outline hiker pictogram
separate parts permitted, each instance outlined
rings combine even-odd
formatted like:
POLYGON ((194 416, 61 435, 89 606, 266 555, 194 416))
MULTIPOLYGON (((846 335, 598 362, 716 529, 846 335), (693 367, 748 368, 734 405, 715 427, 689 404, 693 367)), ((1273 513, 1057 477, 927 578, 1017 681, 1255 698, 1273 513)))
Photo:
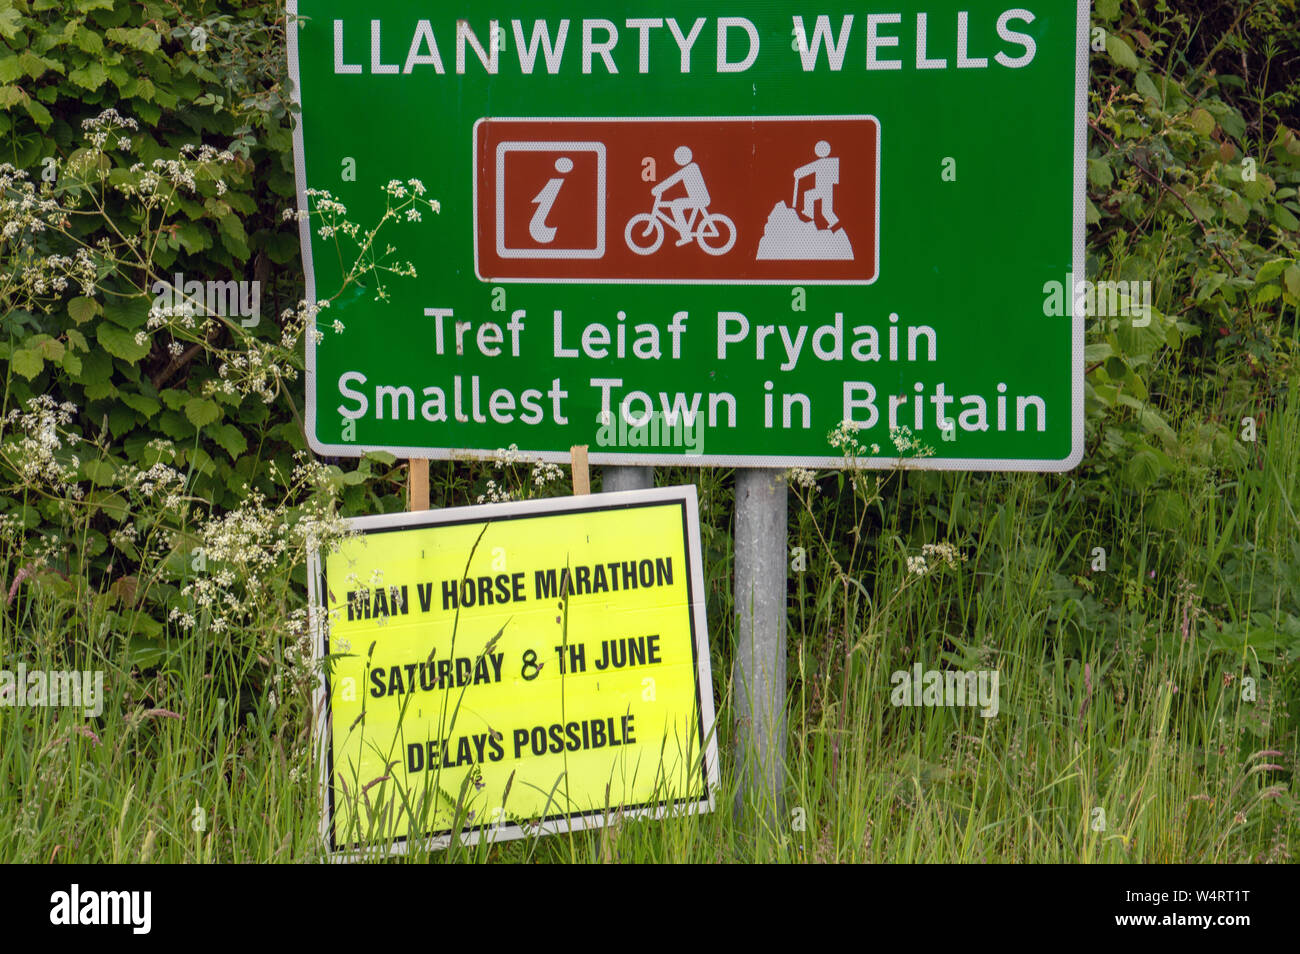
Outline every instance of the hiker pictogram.
POLYGON ((789 205, 779 201, 773 208, 766 223, 756 256, 756 260, 808 260, 817 261, 852 260, 854 256, 851 244, 834 210, 834 192, 840 181, 840 159, 831 155, 832 147, 824 138, 814 145, 815 159, 795 169, 792 198, 789 205), (819 225, 819 215, 825 227, 819 225), (800 207, 801 186, 803 202, 800 207))
POLYGON ((829 228, 834 228, 839 220, 833 212, 833 191, 839 180, 839 159, 830 156, 830 144, 823 139, 816 144, 814 151, 818 158, 794 171, 795 189, 792 205, 797 204, 799 189, 802 180, 808 176, 814 179, 813 189, 805 189, 802 216, 813 221, 815 203, 820 202, 822 214, 829 228))
POLYGON ((709 213, 710 196, 700 168, 688 146, 682 144, 674 151, 674 159, 680 169, 651 188, 654 202, 650 212, 638 214, 629 219, 625 231, 625 240, 631 251, 647 256, 658 250, 663 241, 665 223, 677 231, 679 237, 675 244, 679 247, 695 242, 710 255, 723 255, 734 246, 736 238, 735 223, 723 213, 709 213), (685 192, 684 196, 665 200, 663 195, 680 185, 685 192))

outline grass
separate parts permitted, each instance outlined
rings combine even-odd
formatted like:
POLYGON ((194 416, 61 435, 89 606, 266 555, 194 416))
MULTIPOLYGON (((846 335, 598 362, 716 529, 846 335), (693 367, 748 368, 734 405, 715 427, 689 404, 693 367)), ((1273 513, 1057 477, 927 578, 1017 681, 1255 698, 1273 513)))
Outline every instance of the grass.
MULTIPOLYGON (((737 816, 732 725, 729 474, 717 471, 661 471, 659 483, 699 482, 722 780, 714 814, 652 821, 623 819, 604 830, 410 854, 407 861, 571 862, 576 861, 1245 862, 1290 860, 1300 841, 1300 812, 1289 786, 1297 759, 1297 635, 1286 627, 1297 595, 1285 582, 1300 571, 1300 542, 1294 504, 1300 497, 1300 391, 1294 388, 1244 457, 1227 457, 1213 472, 1186 468, 1160 488, 1114 483, 1107 498, 1089 469, 1063 476, 901 472, 820 477, 817 491, 791 499, 790 546, 805 548, 807 568, 790 574, 788 741, 783 805, 751 805, 737 816), (991 719, 972 709, 891 705, 891 674, 920 662, 925 669, 997 670, 1000 708, 991 719), (914 572, 906 560, 936 541, 952 543, 967 559, 914 572), (1186 502, 1185 521, 1173 527, 1151 517, 1158 495, 1170 489, 1186 502), (1093 570, 1099 546, 1106 551, 1105 571, 1093 570)), ((308 761, 310 698, 290 687, 275 707, 256 674, 269 660, 221 650, 221 639, 173 633, 160 668, 133 663, 129 642, 106 635, 102 600, 49 576, 23 581, 0 616, 0 658, 24 660, 29 669, 104 669, 107 702, 99 720, 60 708, 0 708, 0 816, 11 821, 0 841, 0 861, 312 861, 322 857, 317 831, 320 808, 308 761)), ((3 576, 11 587, 18 568, 10 559, 3 576)))

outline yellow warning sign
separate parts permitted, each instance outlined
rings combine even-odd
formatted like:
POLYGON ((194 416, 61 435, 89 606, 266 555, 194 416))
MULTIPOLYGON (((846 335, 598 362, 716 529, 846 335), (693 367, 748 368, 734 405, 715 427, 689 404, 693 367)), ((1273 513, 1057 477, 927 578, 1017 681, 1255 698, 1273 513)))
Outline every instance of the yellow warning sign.
POLYGON ((600 826, 621 810, 626 815, 712 810, 717 778, 716 744, 695 488, 690 486, 355 519, 356 532, 335 552, 317 554, 310 569, 311 598, 322 624, 316 652, 325 663, 318 701, 326 807, 323 831, 334 851, 346 852, 377 845, 403 852, 410 837, 444 845, 458 835, 469 843, 600 826))

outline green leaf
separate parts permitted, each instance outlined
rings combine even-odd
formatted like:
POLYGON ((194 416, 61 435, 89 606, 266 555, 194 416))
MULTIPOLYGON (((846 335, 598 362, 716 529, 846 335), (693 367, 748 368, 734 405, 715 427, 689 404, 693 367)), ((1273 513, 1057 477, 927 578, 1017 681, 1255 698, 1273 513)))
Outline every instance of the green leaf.
POLYGON ((1112 170, 1106 158, 1087 160, 1087 174, 1090 184, 1098 188, 1107 188, 1112 184, 1114 179, 1112 170))
POLYGON ((159 401, 144 394, 136 392, 125 392, 120 396, 123 403, 142 414, 147 419, 152 418, 159 410, 161 406, 159 401))
POLYGON ((206 398, 194 397, 185 404, 185 415, 197 429, 216 421, 221 417, 221 408, 213 401, 206 398))
POLYGON ((92 91, 98 89, 108 78, 107 71, 99 61, 91 61, 86 66, 71 71, 68 75, 69 80, 86 89, 92 91))
POLYGON ((102 308, 104 317, 123 328, 134 331, 140 329, 146 324, 152 299, 145 297, 137 297, 105 303, 102 308))
POLYGON ((1245 223, 1249 216, 1249 205, 1238 195, 1234 192, 1223 204, 1224 215, 1237 226, 1245 223))
POLYGON ((1124 473, 1126 482, 1136 487, 1147 487, 1175 469, 1173 463, 1165 454, 1150 447, 1138 444, 1139 449, 1132 454, 1124 466, 1124 473))
POLYGON ((138 98, 132 101, 132 107, 136 115, 143 121, 151 126, 157 124, 161 116, 161 110, 157 105, 138 98))
POLYGON ((23 74, 34 79, 38 78, 51 69, 62 72, 62 68, 57 61, 43 57, 29 51, 24 51, 18 58, 18 64, 23 74))
POLYGON ((83 360, 81 372, 73 375, 74 380, 83 385, 87 399, 94 400, 114 396, 118 393, 112 383, 113 371, 113 360, 106 351, 97 348, 90 351, 83 360))
POLYGON ((29 116, 42 128, 48 128, 52 122, 52 117, 48 109, 38 101, 29 98, 24 102, 24 106, 29 116))
POLYGON ((144 100, 152 100, 155 95, 155 88, 153 82, 146 77, 139 77, 132 80, 123 90, 123 95, 138 97, 144 100))
POLYGON ((22 73, 19 61, 19 57, 11 55, 6 57, 0 58, 0 83, 11 83, 19 77, 22 73))
POLYGON ((86 499, 88 504, 103 511, 106 515, 119 521, 126 519, 130 514, 130 505, 121 495, 114 493, 101 495, 91 492, 86 499))
POLYGON ((233 424, 226 423, 209 430, 209 436, 231 456, 232 460, 237 459, 247 449, 248 443, 247 439, 243 432, 233 424))
POLYGON ((1274 278, 1283 274, 1291 260, 1287 258, 1278 258, 1267 262, 1258 269, 1255 278, 1257 284, 1267 282, 1274 278))
POLYGON ((1159 529, 1174 531, 1186 526, 1190 515, 1183 494, 1165 489, 1155 495, 1146 512, 1146 517, 1149 524, 1159 529))
POLYGON ((1191 128, 1202 137, 1209 137, 1213 132, 1215 125, 1214 117, 1205 108, 1198 108, 1189 113, 1188 120, 1191 128))
POLYGON ((9 39, 13 38, 22 26, 24 19, 19 11, 11 6, 0 9, 0 36, 9 39))
POLYGON ((209 454, 201 447, 192 447, 186 453, 192 464, 193 470, 203 474, 214 474, 217 470, 217 464, 209 454))
POLYGON ((1153 80, 1148 72, 1143 70, 1138 72, 1135 82, 1135 89, 1145 97, 1159 104, 1163 105, 1163 98, 1159 88, 1153 80))
POLYGON ((1123 40, 1113 33, 1107 33, 1105 43, 1107 51, 1111 58, 1117 65, 1136 72, 1139 68, 1139 62, 1132 48, 1123 40))
POLYGON ((1265 175, 1250 181, 1244 181, 1242 185, 1242 191, 1246 197, 1252 201, 1257 201, 1269 195, 1275 186, 1271 179, 1265 175))
POLYGON ((190 399, 191 395, 186 391, 175 388, 170 388, 162 391, 160 395, 164 404, 171 410, 181 410, 190 399))
POLYGON ((137 81, 125 68, 119 65, 115 65, 107 68, 109 80, 125 95, 131 95, 131 91, 135 88, 137 81))
POLYGON ((101 307, 98 301, 91 297, 81 296, 72 299, 69 303, 68 308, 69 316, 78 324, 83 324, 101 312, 101 307))
POLYGON ((170 438, 177 441, 189 439, 194 435, 195 429, 185 416, 176 411, 169 410, 162 413, 159 417, 157 427, 170 438))
POLYGON ((1263 613, 1253 613, 1249 619, 1225 623, 1222 632, 1211 631, 1210 641, 1218 649, 1225 650, 1237 657, 1250 650, 1257 654, 1273 652, 1288 645, 1295 638, 1296 620, 1291 614, 1283 613, 1277 620, 1263 613))
POLYGON ((1087 366, 1107 359, 1114 354, 1112 346, 1107 342, 1099 342, 1085 346, 1084 354, 1084 361, 1087 366))
MULTIPOLYGON (((258 211, 259 206, 252 196, 240 192, 228 191, 221 201, 227 208, 223 214, 228 214, 230 207, 246 215, 251 215, 258 211)), ((221 174, 229 179, 234 179, 236 173, 232 171, 226 171, 221 174)), ((205 204, 213 203, 214 199, 208 199, 205 204)))
POLYGON ((186 222, 176 230, 176 236, 180 244, 187 253, 196 253, 210 248, 212 244, 210 233, 202 224, 194 222, 186 222))
POLYGON ((1300 221, 1293 214, 1280 204, 1276 204, 1273 208, 1273 218, 1274 222, 1284 229, 1294 231, 1300 228, 1300 221))
POLYGON ((135 428, 138 421, 136 412, 122 404, 117 404, 110 408, 108 415, 109 431, 115 439, 135 428))
POLYGON ((1281 296, 1281 288, 1275 284, 1265 284, 1257 287, 1251 296, 1252 303, 1258 305, 1265 304, 1281 296))
POLYGON ((263 230, 255 234, 254 241, 255 246, 266 251, 273 263, 280 264, 286 264, 294 260, 300 253, 300 244, 297 236, 284 233, 275 233, 263 230))
POLYGON ((1287 289, 1292 296, 1300 297, 1300 265, 1292 265, 1286 269, 1284 276, 1284 281, 1287 289))
POLYGON ((219 220, 219 229, 223 246, 233 255, 241 260, 245 260, 252 254, 247 243, 247 237, 242 223, 235 215, 226 215, 219 220))
POLYGON ((175 654, 165 646, 146 637, 132 635, 126 645, 126 657, 132 666, 139 669, 151 669, 158 666, 175 654))
POLYGON ((163 634, 163 624, 144 611, 136 611, 122 615, 129 623, 132 636, 139 636, 149 640, 156 640, 161 638, 163 634))
POLYGON ((166 87, 157 87, 155 94, 155 100, 157 104, 154 108, 162 107, 169 110, 175 108, 179 100, 178 96, 166 87))
POLYGON ((30 380, 34 379, 41 371, 45 360, 39 348, 31 348, 16 351, 11 358, 11 367, 17 373, 30 380))
POLYGON ((154 31, 143 27, 131 28, 114 27, 106 31, 105 37, 114 43, 145 52, 153 52, 159 49, 159 35, 154 31))
POLYGON ((115 478, 117 469, 111 462, 100 458, 89 458, 81 462, 81 472, 83 477, 91 481, 95 484, 106 486, 110 485, 115 478))
POLYGON ((147 339, 142 345, 136 342, 135 333, 109 322, 102 322, 97 327, 96 336, 100 344, 109 354, 130 362, 138 362, 150 352, 151 346, 147 339))
POLYGON ((1183 196, 1186 208, 1180 205, 1175 208, 1181 214, 1185 214, 1188 208, 1203 222, 1214 217, 1215 209, 1204 196, 1196 192, 1190 192, 1183 196))
POLYGON ((1234 139, 1240 140, 1246 131, 1246 125, 1240 114, 1233 108, 1221 100, 1209 99, 1205 101, 1205 107, 1214 117, 1225 132, 1234 139))
POLYGON ((57 361, 61 359, 65 353, 66 349, 63 343, 57 339, 47 336, 41 336, 33 340, 32 344, 39 347, 45 359, 51 361, 57 361))

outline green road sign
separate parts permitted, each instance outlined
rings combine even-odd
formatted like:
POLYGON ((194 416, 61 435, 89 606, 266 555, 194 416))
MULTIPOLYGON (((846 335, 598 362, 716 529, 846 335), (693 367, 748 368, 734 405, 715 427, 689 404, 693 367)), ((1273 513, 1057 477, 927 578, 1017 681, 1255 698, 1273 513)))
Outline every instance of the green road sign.
POLYGON ((334 296, 385 208, 403 208, 373 242, 374 261, 415 276, 372 270, 334 299, 307 351, 307 436, 320 453, 353 456, 378 447, 408 457, 489 456, 508 445, 543 459, 564 460, 573 444, 589 444, 593 463, 835 467, 845 460, 827 437, 848 420, 866 463, 892 466, 902 428, 935 452, 921 466, 953 469, 1068 470, 1082 457, 1083 309, 1070 306, 1083 258, 1087 2, 1036 0, 1024 9, 984 0, 902 6, 666 3, 653 7, 590 0, 472 5, 410 0, 299 0, 289 34, 290 67, 303 114, 295 138, 300 209, 330 212, 320 189, 342 204, 357 233, 301 218, 309 298, 334 296), (418 190, 439 208, 409 222, 405 204, 418 190))

